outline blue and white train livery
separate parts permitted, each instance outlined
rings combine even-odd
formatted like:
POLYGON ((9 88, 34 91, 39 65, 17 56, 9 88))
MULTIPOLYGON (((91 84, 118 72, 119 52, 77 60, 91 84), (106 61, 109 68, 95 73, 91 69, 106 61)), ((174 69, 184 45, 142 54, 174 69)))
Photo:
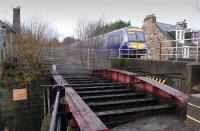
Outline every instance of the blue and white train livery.
POLYGON ((137 27, 128 27, 124 28, 107 33, 94 37, 93 37, 81 42, 79 42, 72 44, 73 48, 74 46, 78 47, 87 48, 99 49, 118 50, 120 49, 121 55, 128 56, 126 55, 132 56, 136 56, 136 54, 139 54, 139 56, 145 55, 147 52, 145 35, 142 29, 137 27))

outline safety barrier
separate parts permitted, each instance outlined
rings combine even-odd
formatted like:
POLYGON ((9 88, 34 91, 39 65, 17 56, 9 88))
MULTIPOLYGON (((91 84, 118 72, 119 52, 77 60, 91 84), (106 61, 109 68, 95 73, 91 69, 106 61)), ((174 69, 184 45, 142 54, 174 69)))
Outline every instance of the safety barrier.
POLYGON ((65 130, 66 126, 65 128, 65 125, 60 124, 64 122, 63 121, 65 122, 66 121, 65 118, 63 120, 62 117, 65 117, 64 111, 62 107, 62 103, 61 105, 60 101, 65 95, 65 90, 63 86, 59 85, 57 86, 55 86, 53 90, 54 90, 54 95, 55 99, 53 111, 51 117, 52 115, 51 120, 49 131, 60 131, 65 130))

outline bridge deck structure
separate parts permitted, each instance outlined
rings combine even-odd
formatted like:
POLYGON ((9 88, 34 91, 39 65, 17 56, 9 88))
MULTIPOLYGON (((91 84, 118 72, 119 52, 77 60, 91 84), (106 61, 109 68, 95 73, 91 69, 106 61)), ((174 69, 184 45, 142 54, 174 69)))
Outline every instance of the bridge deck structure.
POLYGON ((67 115, 71 114, 72 116, 68 121, 68 126, 72 128, 77 128, 83 131, 106 131, 121 124, 129 122, 145 116, 151 116, 153 115, 173 113, 179 110, 184 110, 187 102, 188 96, 180 91, 176 90, 169 86, 160 83, 156 81, 152 80, 145 76, 140 76, 135 73, 130 72, 123 70, 110 69, 106 70, 95 70, 88 74, 80 74, 76 75, 70 74, 60 74, 56 71, 52 72, 54 84, 58 84, 62 85, 65 89, 65 100, 66 104, 65 109, 67 115))

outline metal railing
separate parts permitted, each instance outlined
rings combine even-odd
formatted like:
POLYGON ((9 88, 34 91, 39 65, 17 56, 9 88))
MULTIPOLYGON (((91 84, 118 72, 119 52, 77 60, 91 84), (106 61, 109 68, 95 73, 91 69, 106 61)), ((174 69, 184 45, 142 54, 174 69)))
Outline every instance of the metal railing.
POLYGON ((54 101, 53 110, 51 116, 51 120, 50 124, 49 131, 61 131, 65 129, 66 129, 65 125, 63 125, 61 124, 63 120, 62 118, 65 113, 64 108, 62 108, 62 103, 61 105, 60 100, 64 97, 65 93, 65 89, 62 85, 58 85, 54 87, 53 88, 53 95, 54 101))
POLYGON ((134 50, 135 52, 135 56, 139 56, 140 59, 141 58, 159 60, 166 60, 185 61, 196 61, 198 62, 200 58, 199 54, 200 48, 199 46, 200 42, 200 38, 194 38, 196 39, 192 39, 174 40, 154 41, 150 42, 149 45, 147 43, 147 52, 140 52, 141 49, 119 49, 118 53, 119 52, 117 57, 120 58, 138 58, 138 57, 129 57, 129 52, 134 50), (125 52, 126 50, 126 53, 124 54, 120 52, 125 52), (184 43, 179 42, 181 41, 184 42, 184 43), (127 57, 122 57, 125 56, 127 57))
MULTIPOLYGON (((57 47, 51 48, 45 48, 43 52, 43 56, 45 61, 47 61, 51 64, 53 64, 57 65, 58 70, 60 70, 68 73, 73 72, 82 72, 89 69, 89 70, 94 69, 100 69, 111 68, 110 59, 114 58, 127 59, 136 59, 134 58, 140 59, 161 60, 183 61, 196 61, 198 62, 200 58, 199 53, 200 52, 199 45, 194 43, 191 43, 188 41, 193 39, 184 39, 186 40, 183 40, 188 42, 187 44, 179 43, 179 40, 154 41, 152 42, 156 42, 153 44, 147 45, 147 49, 108 49, 80 48, 71 48, 68 46, 57 47), (168 43, 171 42, 170 44, 168 43)), ((51 68, 51 65, 48 66, 51 68)), ((199 40, 199 38, 195 40, 199 40)))
POLYGON ((58 112, 58 108, 59 102, 58 104, 60 96, 60 92, 59 91, 56 93, 56 97, 54 107, 52 114, 51 123, 50 122, 50 127, 49 131, 55 131, 56 127, 56 126, 59 127, 56 125, 59 125, 58 121, 57 120, 58 120, 57 115, 58 117, 57 113, 58 114, 57 110, 58 112), (57 121, 57 123, 55 122, 57 121))

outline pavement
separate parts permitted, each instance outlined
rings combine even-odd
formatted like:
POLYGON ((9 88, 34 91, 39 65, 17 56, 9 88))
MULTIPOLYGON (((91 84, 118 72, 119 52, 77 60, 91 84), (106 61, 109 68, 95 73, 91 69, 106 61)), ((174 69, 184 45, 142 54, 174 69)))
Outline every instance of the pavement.
POLYGON ((145 117, 119 126, 112 129, 109 131, 200 131, 200 130, 195 130, 191 128, 186 125, 185 121, 178 116, 174 114, 169 114, 167 115, 161 115, 149 117, 145 117))

